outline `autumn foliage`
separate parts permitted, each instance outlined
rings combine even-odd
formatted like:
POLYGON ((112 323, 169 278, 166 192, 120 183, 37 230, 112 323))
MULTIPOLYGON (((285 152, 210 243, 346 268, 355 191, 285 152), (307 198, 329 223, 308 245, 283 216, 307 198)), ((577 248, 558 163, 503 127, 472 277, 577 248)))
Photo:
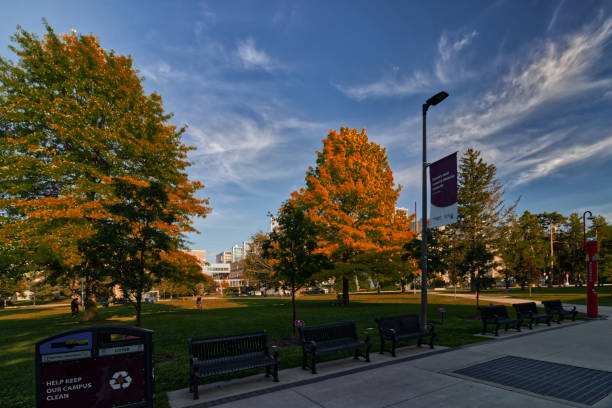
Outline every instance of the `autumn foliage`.
MULTIPOLYGON (((159 94, 145 94, 138 71, 133 68, 131 57, 104 50, 95 36, 72 33, 58 36, 46 22, 46 34, 42 40, 20 28, 12 39, 15 44, 9 47, 19 57, 16 63, 0 58, 0 150, 2 154, 0 165, 0 214, 4 225, 12 230, 12 244, 32 250, 44 245, 53 256, 56 271, 63 275, 84 276, 88 282, 89 296, 100 274, 91 267, 92 263, 79 248, 79 243, 93 236, 102 224, 115 217, 108 209, 122 199, 116 195, 115 184, 120 181, 138 188, 154 183, 162 185, 168 198, 167 210, 175 215, 172 222, 157 226, 176 238, 193 229, 191 216, 206 216, 208 200, 196 197, 196 192, 204 187, 198 182, 189 180, 185 170, 189 165, 186 155, 190 149, 181 142, 182 131, 168 122, 171 116, 165 113, 159 94)), ((0 236, 7 243, 8 235, 0 236)))
POLYGON ((396 213, 395 208, 401 186, 396 187, 386 154, 386 150, 375 143, 369 141, 365 129, 359 132, 355 129, 341 128, 339 132, 331 130, 323 143, 323 150, 317 153, 316 167, 308 169, 306 177, 306 187, 292 193, 290 202, 306 210, 308 217, 321 228, 318 244, 318 251, 328 256, 336 264, 334 275, 343 279, 344 302, 348 301, 348 278, 352 277, 356 268, 354 263, 359 255, 370 252, 399 253, 405 243, 412 239, 414 233, 410 231, 410 219, 401 213, 396 213))

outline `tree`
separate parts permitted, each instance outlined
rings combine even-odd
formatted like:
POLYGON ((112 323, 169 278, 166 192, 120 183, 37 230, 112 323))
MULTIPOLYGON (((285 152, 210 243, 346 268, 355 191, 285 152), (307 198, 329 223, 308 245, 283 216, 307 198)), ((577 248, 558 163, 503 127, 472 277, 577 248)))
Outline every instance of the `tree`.
POLYGON ((547 241, 542 237, 545 237, 544 230, 537 216, 525 211, 521 217, 512 221, 505 233, 504 239, 500 241, 499 251, 506 267, 520 284, 522 290, 524 290, 526 285, 538 281, 541 277, 542 271, 546 268, 547 262, 547 241))
POLYGON ((608 280, 612 275, 612 225, 608 224, 603 216, 596 216, 588 229, 588 236, 596 238, 598 242, 598 283, 600 286, 608 280))
POLYGON ((555 260, 559 257, 555 255, 554 249, 555 233, 567 222, 567 218, 557 212, 543 212, 536 215, 540 221, 541 226, 545 230, 546 234, 549 239, 549 245, 547 248, 547 265, 550 264, 549 275, 547 281, 548 287, 553 287, 555 276, 558 276, 558 280, 561 285, 562 281, 562 278, 559 273, 555 273, 555 266, 556 264, 558 269, 559 262, 555 260))
MULTIPOLYGON (((81 35, 74 32, 58 36, 45 21, 46 34, 42 40, 20 28, 12 38, 15 45, 9 47, 18 57, 17 65, 0 57, 0 148, 2 152, 0 166, 0 214, 10 214, 10 222, 17 232, 13 244, 35 249, 42 245, 47 246, 53 268, 47 268, 52 278, 65 279, 84 277, 85 281, 86 307, 85 320, 96 319, 94 295, 105 270, 80 250, 82 241, 89 239, 111 216, 107 210, 116 200, 112 179, 129 176, 138 181, 155 181, 172 187, 168 192, 172 205, 181 206, 203 185, 187 180, 184 169, 190 164, 185 160, 189 148, 181 143, 182 131, 167 122, 171 117, 164 112, 160 96, 154 93, 146 96, 137 71, 133 68, 131 57, 105 50, 94 35, 81 35)), ((207 200, 201 200, 192 215, 205 215, 207 200)))
POLYGON ((495 266, 494 259, 494 253, 487 248, 486 244, 480 241, 477 241, 468 247, 464 257, 458 267, 464 272, 462 273, 471 275, 476 292, 476 299, 477 307, 479 307, 479 296, 481 289, 484 289, 490 286, 492 282, 492 278, 488 276, 488 272, 495 266))
POLYGON ((251 244, 246 252, 243 264, 243 271, 244 277, 248 280, 250 285, 264 288, 263 293, 265 297, 267 289, 268 289, 274 281, 272 274, 273 272, 273 268, 264 256, 264 245, 269 239, 268 235, 260 231, 259 231, 251 237, 251 244))
POLYGON ((129 177, 113 179, 117 202, 109 206, 108 211, 112 216, 88 239, 81 241, 80 251, 89 259, 95 259, 95 267, 104 269, 104 273, 110 276, 123 292, 123 297, 134 305, 136 312, 136 325, 141 326, 141 306, 143 293, 151 290, 154 284, 159 282, 162 277, 169 277, 175 280, 190 281, 194 284, 205 281, 198 259, 182 251, 184 244, 182 233, 185 227, 181 223, 186 214, 190 214, 198 203, 183 201, 180 206, 172 205, 166 186, 156 182, 138 182, 129 177))
POLYGON ((582 286, 586 270, 586 253, 584 249, 584 238, 582 217, 575 213, 571 213, 567 220, 561 239, 563 246, 563 251, 560 255, 560 262, 563 267, 575 284, 582 286))
POLYGON ((395 206, 401 186, 395 187, 385 150, 373 142, 369 142, 365 129, 360 132, 356 130, 342 127, 339 132, 331 130, 323 143, 323 150, 317 153, 316 168, 309 167, 306 176, 306 187, 292 193, 291 203, 306 210, 308 218, 320 227, 318 251, 331 259, 334 265, 331 275, 342 280, 343 304, 349 304, 349 280, 354 278, 359 269, 356 260, 358 255, 368 252, 399 252, 404 244, 414 236, 414 232, 410 231, 410 220, 403 214, 395 214, 395 206))
POLYGON ((265 258, 269 259, 275 274, 275 278, 290 288, 292 304, 292 334, 295 338, 295 322, 296 318, 295 299, 296 291, 308 284, 316 273, 329 266, 327 258, 321 253, 316 253, 317 247, 317 227, 307 216, 304 209, 295 206, 289 202, 285 202, 279 211, 278 220, 278 228, 272 231, 268 240, 263 244, 263 254, 265 258))
MULTIPOLYGON (((460 160, 458 176, 458 214, 457 223, 449 225, 447 229, 450 239, 458 244, 463 257, 467 256, 467 251, 477 247, 482 244, 487 248, 494 248, 498 245, 499 227, 504 225, 516 206, 518 201, 508 208, 503 199, 504 190, 496 175, 497 170, 495 165, 484 162, 479 151, 469 148, 460 160)), ((475 282, 474 277, 470 271, 471 290, 475 290, 475 282)))

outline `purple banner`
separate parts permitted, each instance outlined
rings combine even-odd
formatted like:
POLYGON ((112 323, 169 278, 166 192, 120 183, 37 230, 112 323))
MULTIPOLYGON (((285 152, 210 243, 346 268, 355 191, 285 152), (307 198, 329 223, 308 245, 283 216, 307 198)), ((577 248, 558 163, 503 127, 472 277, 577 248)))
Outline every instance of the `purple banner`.
POLYGON ((431 193, 430 228, 433 228, 453 223, 457 221, 457 154, 456 152, 431 164, 429 167, 431 193))

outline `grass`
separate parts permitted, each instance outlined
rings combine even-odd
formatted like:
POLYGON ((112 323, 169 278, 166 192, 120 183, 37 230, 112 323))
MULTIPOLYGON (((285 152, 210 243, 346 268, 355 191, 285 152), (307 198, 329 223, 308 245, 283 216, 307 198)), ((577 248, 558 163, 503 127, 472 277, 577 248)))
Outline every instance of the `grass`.
MULTIPOLYGON (((279 339, 288 340, 291 336, 291 304, 288 298, 234 298, 208 299, 204 298, 204 310, 197 310, 193 301, 164 302, 153 305, 145 304, 142 319, 143 327, 154 331, 155 384, 156 407, 168 407, 166 391, 188 387, 188 360, 187 339, 256 331, 267 329, 272 344, 279 339)), ((75 318, 71 318, 68 307, 50 308, 0 310, 0 397, 0 408, 22 408, 35 406, 34 361, 34 342, 60 332, 85 326, 75 318)), ((298 319, 304 320, 307 325, 346 320, 355 320, 360 333, 371 332, 374 351, 378 349, 379 343, 374 317, 408 313, 420 313, 420 294, 385 294, 381 295, 354 295, 350 305, 341 307, 332 306, 332 296, 315 296, 298 298, 297 305, 298 319)), ((453 346, 487 340, 472 335, 480 330, 481 322, 475 319, 475 300, 438 296, 431 294, 429 298, 429 319, 436 322, 442 318, 438 308, 445 307, 447 314, 443 326, 436 328, 439 333, 435 344, 453 346)), ((111 324, 134 325, 133 309, 125 304, 99 309, 102 320, 96 324, 111 324)), ((301 352, 298 346, 282 346, 281 351, 281 368, 293 367, 301 365, 301 352)))
MULTIPOLYGON (((545 300, 558 299, 565 303, 578 304, 586 305, 586 286, 578 287, 571 286, 569 287, 555 287, 551 288, 545 287, 535 287, 531 288, 531 298, 528 287, 523 291, 519 288, 511 288, 507 291, 501 288, 489 289, 481 291, 481 296, 500 296, 538 300, 538 301, 545 300)), ((612 287, 608 286, 594 287, 598 294, 599 306, 612 306, 612 287)), ((461 291, 461 293, 470 293, 465 291, 461 291)))

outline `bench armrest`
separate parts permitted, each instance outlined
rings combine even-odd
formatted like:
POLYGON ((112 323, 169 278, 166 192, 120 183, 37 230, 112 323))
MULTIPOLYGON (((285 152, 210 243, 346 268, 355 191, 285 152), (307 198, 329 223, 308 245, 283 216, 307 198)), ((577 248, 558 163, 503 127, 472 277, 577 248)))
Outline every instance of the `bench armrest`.
POLYGON ((369 332, 365 332, 365 342, 366 344, 370 344, 371 341, 370 334, 369 332))
POLYGON ((381 329, 381 333, 385 339, 391 339, 395 337, 396 335, 396 330, 394 329, 383 329, 385 328, 381 329))
POLYGON ((316 341, 312 340, 303 343, 303 348, 308 351, 312 352, 316 351, 317 345, 316 341))
POLYGON ((190 374, 193 374, 195 370, 195 367, 198 365, 199 361, 197 357, 191 357, 190 360, 190 374))
POLYGON ((431 334, 435 333, 435 325, 433 323, 429 322, 425 325, 428 326, 429 326, 428 332, 431 334))
POLYGON ((279 349, 277 346, 273 345, 272 344, 271 348, 273 352, 273 357, 276 361, 278 359, 279 349))

